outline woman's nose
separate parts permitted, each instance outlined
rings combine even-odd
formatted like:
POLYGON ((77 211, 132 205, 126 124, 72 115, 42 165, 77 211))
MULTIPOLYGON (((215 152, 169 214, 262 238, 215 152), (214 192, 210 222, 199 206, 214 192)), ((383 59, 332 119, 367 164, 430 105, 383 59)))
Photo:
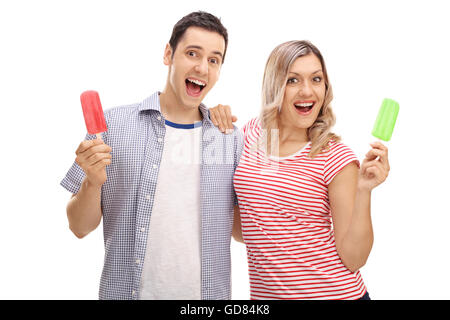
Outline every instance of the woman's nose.
POLYGON ((300 87, 299 91, 299 95, 302 97, 310 97, 313 93, 312 87, 310 83, 306 82, 300 87))

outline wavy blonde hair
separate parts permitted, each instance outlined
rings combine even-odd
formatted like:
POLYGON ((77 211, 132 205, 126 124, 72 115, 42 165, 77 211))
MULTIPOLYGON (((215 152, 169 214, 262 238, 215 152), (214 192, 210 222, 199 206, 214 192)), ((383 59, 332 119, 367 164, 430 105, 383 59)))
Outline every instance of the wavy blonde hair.
POLYGON ((326 149, 330 140, 340 141, 340 137, 330 131, 335 122, 335 117, 330 104, 333 98, 332 88, 328 76, 324 60, 320 52, 313 44, 308 41, 288 41, 277 46, 270 55, 267 61, 264 74, 262 89, 262 108, 260 116, 261 126, 263 130, 263 134, 259 143, 262 147, 267 146, 267 150, 273 150, 273 144, 277 138, 274 136, 274 132, 278 132, 279 127, 280 113, 289 72, 292 65, 297 58, 311 54, 313 54, 320 60, 324 77, 325 85, 325 95, 323 104, 316 120, 313 124, 307 131, 308 138, 311 142, 311 149, 309 155, 312 158, 322 151, 326 149))

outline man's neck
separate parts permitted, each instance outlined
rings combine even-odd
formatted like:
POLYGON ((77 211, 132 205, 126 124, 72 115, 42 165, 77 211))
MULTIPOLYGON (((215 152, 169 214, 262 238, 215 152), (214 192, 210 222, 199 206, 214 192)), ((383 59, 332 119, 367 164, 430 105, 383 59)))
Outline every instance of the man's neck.
POLYGON ((172 122, 182 124, 189 124, 197 122, 202 120, 202 115, 198 107, 194 108, 183 105, 182 103, 172 91, 166 89, 159 95, 160 101, 161 111, 165 119, 172 122))

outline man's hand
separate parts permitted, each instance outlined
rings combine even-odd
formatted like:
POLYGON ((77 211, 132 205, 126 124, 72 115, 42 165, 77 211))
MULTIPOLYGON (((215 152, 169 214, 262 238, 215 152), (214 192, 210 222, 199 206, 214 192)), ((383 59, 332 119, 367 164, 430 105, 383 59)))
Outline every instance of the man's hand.
POLYGON ((220 105, 220 104, 215 107, 209 109, 210 113, 210 117, 214 125, 219 128, 219 130, 223 133, 232 133, 233 131, 233 125, 232 123, 237 121, 237 117, 232 115, 230 106, 226 105, 220 105))
POLYGON ((106 166, 110 164, 112 157, 110 153, 113 150, 100 139, 95 139, 93 140, 86 140, 80 143, 79 147, 76 151, 77 156, 75 160, 78 165, 82 168, 86 175, 86 178, 91 185, 97 187, 101 186, 105 183, 107 179, 106 170, 106 166))

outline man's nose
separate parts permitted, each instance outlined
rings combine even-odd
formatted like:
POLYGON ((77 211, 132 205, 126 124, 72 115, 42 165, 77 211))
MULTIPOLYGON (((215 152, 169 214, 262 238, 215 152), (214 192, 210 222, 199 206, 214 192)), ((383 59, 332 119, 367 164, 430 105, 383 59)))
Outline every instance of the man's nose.
POLYGON ((202 75, 207 75, 208 73, 208 61, 205 59, 201 59, 197 64, 195 67, 195 71, 202 75))

